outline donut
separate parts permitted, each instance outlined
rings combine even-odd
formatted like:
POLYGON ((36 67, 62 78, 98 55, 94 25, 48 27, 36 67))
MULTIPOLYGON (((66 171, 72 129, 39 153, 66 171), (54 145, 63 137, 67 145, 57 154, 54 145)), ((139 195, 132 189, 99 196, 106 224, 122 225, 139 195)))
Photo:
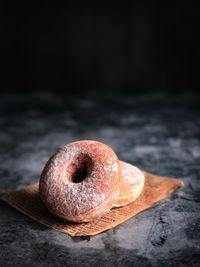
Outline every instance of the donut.
POLYGON ((75 222, 88 222, 100 217, 109 211, 114 204, 117 196, 119 195, 121 182, 121 165, 116 155, 112 149, 101 142, 89 140, 85 140, 81 141, 77 141, 66 145, 58 150, 47 162, 41 174, 39 184, 39 194, 42 201, 50 212, 63 220, 75 222))
POLYGON ((139 169, 132 165, 128 163, 121 161, 120 160, 122 175, 122 182, 121 186, 120 193, 116 199, 115 203, 113 207, 117 207, 124 206, 136 200, 140 195, 143 189, 144 185, 145 178, 143 174, 139 169))

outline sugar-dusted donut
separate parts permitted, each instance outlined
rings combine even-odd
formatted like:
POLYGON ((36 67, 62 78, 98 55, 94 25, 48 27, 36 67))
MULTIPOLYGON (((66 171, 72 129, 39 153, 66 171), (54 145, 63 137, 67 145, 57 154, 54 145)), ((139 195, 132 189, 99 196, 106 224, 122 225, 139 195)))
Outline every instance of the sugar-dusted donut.
POLYGON ((103 215, 111 209, 114 204, 116 198, 119 194, 121 179, 121 167, 117 157, 113 150, 106 145, 100 142, 88 140, 84 140, 71 143, 58 150, 48 161, 40 177, 39 190, 40 198, 50 212, 64 220, 76 222, 87 222, 103 215))
POLYGON ((140 195, 143 189, 144 185, 145 178, 143 174, 139 169, 132 165, 128 163, 121 161, 120 160, 121 165, 122 175, 122 181, 120 193, 116 199, 115 203, 113 207, 117 207, 124 206, 136 200, 140 195))

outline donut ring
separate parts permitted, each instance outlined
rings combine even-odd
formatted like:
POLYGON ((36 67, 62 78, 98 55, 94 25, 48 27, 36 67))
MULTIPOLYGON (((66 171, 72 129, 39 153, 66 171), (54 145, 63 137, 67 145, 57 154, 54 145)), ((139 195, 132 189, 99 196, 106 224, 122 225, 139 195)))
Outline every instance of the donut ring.
POLYGON ((40 198, 50 212, 64 220, 76 222, 87 222, 103 215, 111 209, 114 204, 116 198, 119 194, 121 182, 121 167, 117 157, 113 150, 105 144, 96 141, 84 140, 71 143, 58 150, 48 161, 40 177, 39 190, 40 198))
POLYGON ((139 169, 132 165, 128 163, 121 161, 120 161, 122 173, 122 183, 120 193, 116 199, 115 203, 113 207, 117 207, 124 206, 136 200, 140 195, 143 189, 144 185, 145 178, 143 174, 139 169))

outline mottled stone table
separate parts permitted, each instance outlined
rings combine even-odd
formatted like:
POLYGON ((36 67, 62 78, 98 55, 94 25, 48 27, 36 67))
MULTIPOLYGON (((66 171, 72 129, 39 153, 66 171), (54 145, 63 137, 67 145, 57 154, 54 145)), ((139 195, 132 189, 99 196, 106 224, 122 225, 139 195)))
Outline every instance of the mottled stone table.
POLYGON ((110 91, 104 94, 89 92, 81 95, 73 94, 71 96, 53 93, 42 92, 21 94, 5 93, 0 95, 0 193, 16 189, 37 181, 43 167, 48 158, 60 145, 79 139, 93 139, 102 141, 113 147, 121 159, 130 162, 147 171, 170 177, 181 177, 185 183, 184 189, 176 192, 169 198, 154 207, 139 214, 125 223, 114 229, 88 239, 74 238, 48 228, 24 216, 0 200, 0 266, 167 266, 200 266, 200 107, 200 98, 189 92, 177 93, 158 92, 142 93, 127 96, 122 92, 110 91))

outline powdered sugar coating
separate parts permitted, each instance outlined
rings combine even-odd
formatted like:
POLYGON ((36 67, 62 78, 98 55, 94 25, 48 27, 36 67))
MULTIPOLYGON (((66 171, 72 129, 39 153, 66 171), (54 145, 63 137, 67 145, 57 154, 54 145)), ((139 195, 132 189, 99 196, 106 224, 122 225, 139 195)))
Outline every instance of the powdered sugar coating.
POLYGON ((133 201, 135 201, 140 195, 143 189, 144 185, 145 178, 144 175, 139 169, 132 165, 128 163, 121 161, 120 160, 122 175, 122 180, 120 192, 117 198, 113 207, 118 207, 126 205, 133 201))
POLYGON ((122 174, 124 182, 129 184, 131 186, 137 185, 144 182, 144 176, 142 172, 136 167, 128 163, 121 161, 120 160, 121 166, 122 174))
POLYGON ((119 179, 120 166, 117 157, 111 148, 102 143, 95 141, 85 140, 71 143, 58 150, 48 161, 41 175, 40 182, 40 195, 42 200, 49 210, 56 215, 65 219, 88 212, 105 202, 109 198, 115 199, 119 192, 117 179, 119 179), (76 171, 81 168, 87 168, 88 173, 86 177, 83 181, 77 183, 73 182, 73 177, 76 171))

